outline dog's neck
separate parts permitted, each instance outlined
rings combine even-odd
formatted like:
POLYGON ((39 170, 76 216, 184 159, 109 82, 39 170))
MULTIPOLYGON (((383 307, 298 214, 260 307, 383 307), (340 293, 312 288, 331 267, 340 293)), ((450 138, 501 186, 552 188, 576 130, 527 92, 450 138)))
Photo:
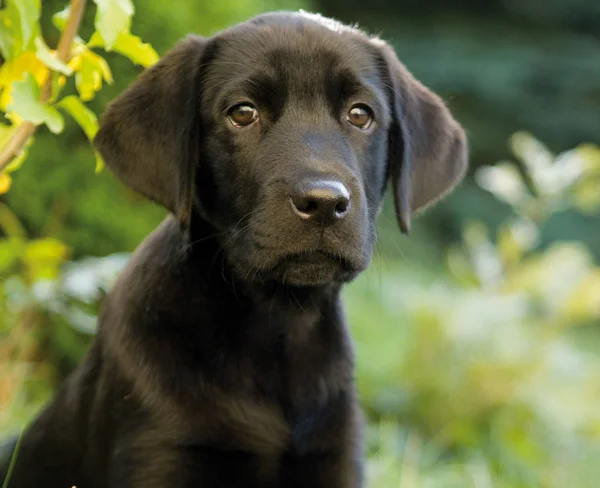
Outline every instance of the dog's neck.
POLYGON ((336 391, 350 383, 351 378, 331 371, 351 371, 352 367, 340 368, 339 363, 352 365, 353 355, 339 298, 340 285, 333 285, 316 288, 294 288, 268 284, 257 285, 238 280, 221 259, 219 243, 208 236, 189 244, 173 218, 168 218, 140 246, 111 292, 103 309, 99 339, 126 371, 146 370, 146 375, 163 384, 164 390, 177 397, 199 387, 202 376, 217 385, 236 385, 252 394, 260 392, 293 404, 305 397, 306 389, 316 389, 324 381, 331 384, 327 390, 336 391), (187 375, 165 377, 154 367, 151 357, 169 357, 173 364, 179 364, 177 371, 190 371, 195 379, 190 384, 183 384, 187 375), (136 357, 136 350, 146 350, 144 357, 136 357))

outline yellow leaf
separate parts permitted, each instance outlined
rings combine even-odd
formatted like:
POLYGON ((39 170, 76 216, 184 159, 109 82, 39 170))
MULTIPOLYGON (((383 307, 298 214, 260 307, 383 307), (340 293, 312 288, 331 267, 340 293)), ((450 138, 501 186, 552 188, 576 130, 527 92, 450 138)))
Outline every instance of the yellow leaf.
POLYGON ((12 182, 11 176, 4 172, 0 174, 0 194, 2 194, 6 193, 10 189, 12 182))
POLYGON ((57 239, 49 238, 43 238, 30 241, 25 250, 23 258, 28 270, 29 277, 33 280, 42 279, 54 279, 58 274, 60 265, 69 257, 70 250, 67 246, 57 239))
POLYGON ((128 32, 123 32, 119 34, 114 44, 111 49, 106 48, 104 40, 97 30, 92 36, 87 44, 89 48, 96 47, 102 47, 109 51, 114 51, 128 58, 133 62, 142 66, 148 67, 154 64, 159 60, 159 56, 150 44, 142 42, 141 38, 128 32))
POLYGON ((29 51, 5 63, 0 69, 0 110, 6 111, 6 108, 12 100, 12 88, 11 86, 14 81, 20 81, 24 80, 27 73, 31 73, 34 77, 38 85, 42 86, 45 82, 49 74, 49 69, 37 58, 35 53, 29 51))
POLYGON ((109 84, 113 82, 112 74, 108 65, 102 57, 89 50, 85 50, 78 56, 71 61, 70 66, 76 72, 75 79, 77 88, 83 101, 89 101, 94 97, 96 92, 100 90, 103 80, 109 84))
MULTIPOLYGON (((5 171, 6 173, 10 173, 15 171, 20 168, 23 162, 26 159, 28 152, 27 148, 21 150, 19 154, 6 166, 5 171)), ((26 146, 30 145, 33 138, 29 138, 28 143, 27 141, 26 146)))

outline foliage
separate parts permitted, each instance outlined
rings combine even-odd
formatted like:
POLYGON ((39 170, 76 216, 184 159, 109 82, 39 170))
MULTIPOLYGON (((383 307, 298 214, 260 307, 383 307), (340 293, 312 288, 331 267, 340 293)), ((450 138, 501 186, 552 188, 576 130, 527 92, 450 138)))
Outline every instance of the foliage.
MULTIPOLYGON (((527 133, 513 135, 510 146, 520 165, 508 162, 482 168, 458 193, 420 219, 410 240, 400 242, 390 211, 384 210, 380 228, 381 254, 371 269, 345 292, 357 349, 357 380, 368 419, 369 486, 411 488, 595 487, 599 484, 600 434, 599 363, 600 280, 597 223, 600 190, 600 151, 589 144, 556 156, 527 133), (441 254, 463 218, 469 217, 456 246, 441 254)), ((0 150, 26 119, 42 127, 0 178, 0 193, 8 191, 0 205, 0 438, 25 424, 84 353, 94 333, 98 306, 126 260, 127 254, 165 213, 123 189, 105 172, 95 175, 88 143, 97 128, 96 114, 140 72, 125 57, 147 67, 157 58, 154 49, 139 39, 148 39, 162 53, 187 31, 207 34, 267 9, 311 7, 301 0, 147 2, 136 14, 135 35, 130 32, 132 8, 130 0, 99 0, 89 5, 67 61, 62 63, 54 46, 70 15, 59 0, 22 0, 10 0, 0 12, 0 41, 0 109, 10 111, 0 127, 0 150), (52 81, 51 99, 41 104, 47 79, 52 81), (59 138, 43 125, 62 133, 59 138)), ((358 2, 339 2, 341 17, 383 30, 416 75, 444 94, 454 94, 449 103, 470 130, 475 165, 502 157, 500 146, 514 126, 533 127, 557 148, 597 136, 594 75, 598 69, 593 42, 556 25, 568 14, 571 23, 594 25, 594 0, 580 0, 558 15, 560 0, 527 4, 493 0, 467 12, 464 1, 437 2, 438 8, 423 8, 422 3, 402 0, 392 6, 404 15, 390 15, 391 3, 377 0, 366 7, 358 2), (507 5, 522 15, 520 23, 500 12, 507 5), (535 33, 537 18, 555 27, 535 33), (385 6, 385 18, 374 13, 385 6)))
MULTIPOLYGON (((0 194, 8 192, 12 182, 12 173, 20 168, 32 146, 35 127, 45 125, 55 135, 64 131, 64 114, 70 115, 91 142, 97 130, 97 115, 84 104, 93 99, 104 83, 113 83, 112 71, 106 60, 92 49, 102 48, 106 54, 113 51, 146 68, 159 58, 152 47, 130 32, 131 19, 134 11, 131 0, 96 1, 95 29, 87 42, 77 35, 77 28, 85 1, 72 1, 70 6, 52 16, 53 28, 62 36, 58 48, 51 50, 44 38, 41 25, 41 0, 8 0, 0 13, 0 60, 0 110, 4 123, 0 123, 0 154, 22 133, 26 137, 13 160, 9 155, 0 162, 0 194)), ((5 424, 7 415, 24 420, 46 399, 57 379, 59 361, 46 363, 38 358, 52 359, 54 352, 66 349, 74 353, 72 361, 80 357, 89 336, 89 330, 72 329, 84 312, 61 304, 66 294, 49 304, 47 285, 66 275, 60 272, 70 255, 70 249, 56 237, 30 237, 16 214, 5 203, 0 206, 0 269, 0 359, 0 404, 9 408, 0 410, 0 425, 5 424)), ((101 157, 96 153, 96 170, 102 167, 101 157)))
POLYGON ((573 205, 586 213, 600 206, 597 197, 600 148, 586 145, 554 157, 543 145, 524 132, 512 137, 512 148, 524 167, 524 179, 515 165, 508 162, 480 170, 475 178, 496 196, 511 205, 514 214, 491 240, 484 225, 474 221, 465 227, 462 244, 448 252, 446 276, 429 287, 416 286, 410 274, 400 281, 401 270, 381 276, 382 284, 375 292, 385 304, 383 317, 376 299, 365 295, 364 283, 351 286, 348 302, 358 344, 358 376, 361 395, 374 422, 372 486, 427 486, 592 487, 600 482, 600 469, 591 461, 600 455, 600 313, 600 269, 580 243, 556 243, 544 249, 539 249, 538 229, 551 215, 573 205), (371 323, 370 317, 381 317, 377 323, 371 323), (593 184, 597 192, 588 191, 593 184))
MULTIPOLYGON (((113 83, 111 70, 104 58, 95 52, 93 48, 101 48, 106 52, 114 51, 127 57, 133 62, 146 67, 157 61, 158 56, 152 47, 130 32, 131 20, 134 10, 132 0, 95 0, 96 7, 95 30, 87 42, 76 34, 76 30, 85 2, 76 2, 53 16, 54 27, 62 33, 61 41, 67 45, 64 53, 52 49, 46 44, 40 28, 41 0, 7 0, 6 6, 0 13, 0 22, 7 28, 0 31, 0 53, 4 61, 0 69, 0 110, 8 123, 0 125, 0 148, 4 147, 28 123, 38 126, 45 124, 51 132, 58 134, 64 131, 64 120, 61 111, 68 114, 79 124, 91 142, 98 128, 97 116, 83 103, 92 100, 104 83, 113 83), (78 95, 60 96, 69 80, 74 80, 78 95)), ((19 148, 15 159, 0 173, 0 192, 7 192, 11 185, 11 173, 19 168, 27 153, 29 142, 23 148, 19 148)), ((103 167, 100 154, 96 153, 96 171, 103 167)))

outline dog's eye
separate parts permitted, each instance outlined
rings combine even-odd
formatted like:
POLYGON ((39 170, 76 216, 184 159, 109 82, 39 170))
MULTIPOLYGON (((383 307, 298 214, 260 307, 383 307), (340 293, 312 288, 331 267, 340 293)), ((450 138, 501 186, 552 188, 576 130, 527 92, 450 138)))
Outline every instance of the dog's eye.
POLYGON ((367 130, 371 125, 373 121, 373 117, 372 112, 368 106, 360 104, 356 104, 349 111, 347 115, 347 120, 353 125, 359 128, 367 130))
POLYGON ((258 111, 252 105, 248 104, 238 104, 229 110, 228 117, 232 124, 237 127, 242 127, 250 125, 258 119, 258 111))

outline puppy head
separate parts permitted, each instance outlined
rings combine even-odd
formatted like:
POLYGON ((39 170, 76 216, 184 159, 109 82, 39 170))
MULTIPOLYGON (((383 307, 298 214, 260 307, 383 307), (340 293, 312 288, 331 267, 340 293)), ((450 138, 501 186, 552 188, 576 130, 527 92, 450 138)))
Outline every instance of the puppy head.
POLYGON ((274 281, 295 286, 313 286, 350 280, 366 267, 371 257, 375 235, 375 220, 387 181, 391 181, 400 229, 407 234, 412 215, 444 196, 462 179, 467 165, 467 148, 464 132, 439 98, 413 78, 388 45, 357 30, 316 15, 279 13, 263 15, 206 39, 194 35, 182 41, 108 107, 95 142, 110 169, 130 187, 168 208, 187 229, 195 217, 210 224, 233 269, 243 278, 274 281))

